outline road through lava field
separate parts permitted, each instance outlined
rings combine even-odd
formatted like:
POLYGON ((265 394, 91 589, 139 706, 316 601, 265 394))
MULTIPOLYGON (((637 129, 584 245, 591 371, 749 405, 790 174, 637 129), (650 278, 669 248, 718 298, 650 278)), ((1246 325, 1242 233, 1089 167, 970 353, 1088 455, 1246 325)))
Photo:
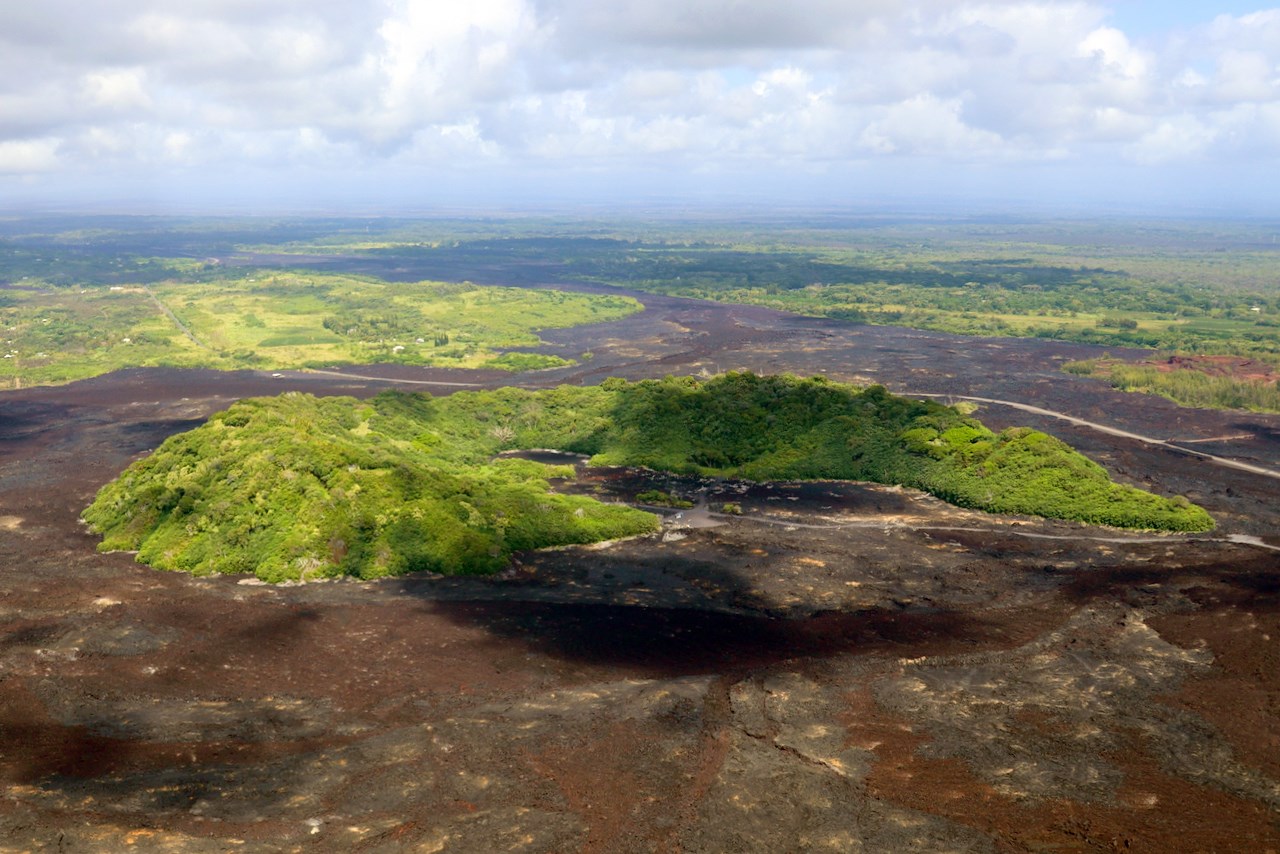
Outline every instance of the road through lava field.
MULTIPOLYGON (((369 366, 324 375, 131 370, 69 386, 6 392, 0 402, 0 850, 629 851, 1280 851, 1280 480, 1048 416, 985 403, 976 415, 994 427, 1025 423, 1061 436, 1129 483, 1201 502, 1221 523, 1210 535, 1153 535, 963 511, 911 490, 852 483, 750 484, 585 467, 560 487, 627 501, 655 486, 699 503, 648 538, 520 555, 495 578, 412 576, 379 582, 270 587, 242 577, 197 578, 151 570, 124 554, 101 554, 77 517, 96 491, 132 460, 243 396, 299 391, 366 396, 391 386, 446 394, 462 385, 497 386, 510 376, 369 366), (742 505, 741 516, 715 512, 726 500, 742 505)), ((594 355, 584 365, 516 377, 527 386, 746 368, 883 383, 893 391, 971 396, 1020 403, 1273 470, 1280 467, 1280 417, 1183 409, 1057 372, 1057 364, 1099 351, 1051 341, 972 339, 884 327, 855 327, 761 310, 639 295, 649 310, 618 323, 545 333, 550 353, 594 355)))

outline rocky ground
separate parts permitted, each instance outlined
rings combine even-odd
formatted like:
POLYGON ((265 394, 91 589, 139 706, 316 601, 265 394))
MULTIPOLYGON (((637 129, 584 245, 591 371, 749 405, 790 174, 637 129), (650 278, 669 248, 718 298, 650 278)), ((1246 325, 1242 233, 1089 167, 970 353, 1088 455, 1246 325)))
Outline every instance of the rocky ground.
MULTIPOLYGON (((1209 536, 1156 536, 966 512, 908 490, 840 483, 751 485, 588 468, 560 488, 625 499, 655 486, 698 502, 694 511, 668 512, 663 534, 619 543, 520 555, 501 576, 479 580, 419 576, 375 583, 270 587, 234 577, 201 579, 150 570, 122 554, 102 555, 76 518, 96 489, 137 456, 242 396, 296 390, 363 396, 404 380, 498 384, 494 375, 361 368, 390 382, 328 376, 132 371, 64 387, 4 393, 0 414, 0 850, 687 851, 1280 851, 1280 481, 1025 411, 987 404, 977 414, 993 426, 1023 423, 1050 430, 1103 462, 1119 478, 1160 492, 1189 494, 1221 520, 1209 536)), ((620 323, 549 333, 552 352, 594 354, 584 365, 520 378, 538 384, 747 368, 879 381, 896 390, 1018 401, 1268 468, 1280 468, 1280 418, 1189 410, 1058 373, 1054 366, 1098 351, 1054 342, 974 339, 789 317, 764 310, 644 297, 651 310, 620 323)))

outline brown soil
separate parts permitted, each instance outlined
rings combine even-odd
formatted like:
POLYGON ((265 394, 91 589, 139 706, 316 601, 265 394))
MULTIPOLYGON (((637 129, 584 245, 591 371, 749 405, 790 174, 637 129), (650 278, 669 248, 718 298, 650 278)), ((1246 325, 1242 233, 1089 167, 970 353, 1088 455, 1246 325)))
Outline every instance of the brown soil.
MULTIPOLYGON (((624 500, 653 487, 705 504, 714 527, 687 527, 671 512, 663 534, 603 546, 522 554, 495 579, 415 577, 379 582, 276 587, 156 572, 121 554, 101 555, 76 517, 96 489, 138 456, 241 396, 285 391, 365 395, 407 379, 501 384, 503 377, 359 369, 388 383, 328 376, 129 371, 65 387, 4 393, 0 408, 0 850, 713 851, 1280 851, 1280 550, 1276 480, 1201 463, 1162 448, 992 406, 978 414, 994 426, 1031 422, 1086 450, 1122 479, 1162 492, 1188 494, 1220 518, 1221 530, 1204 537, 1147 537, 1077 525, 971 514, 910 491, 857 484, 733 484, 618 470, 587 470, 566 486, 624 500), (713 512, 727 500, 742 505, 740 518, 713 512), (1260 545, 1227 541, 1229 534, 1256 536, 1260 545)), ((859 328, 754 309, 643 297, 651 309, 622 323, 549 333, 549 352, 596 354, 586 365, 523 377, 540 385, 738 368, 877 380, 893 388, 1021 401, 1143 434, 1193 440, 1246 435, 1196 447, 1268 467, 1280 467, 1280 417, 1187 410, 1054 372, 1053 365, 1097 352, 1056 342, 970 339, 889 328, 859 328)))
POLYGON ((1227 355, 1173 355, 1160 358, 1135 358, 1122 360, 1118 358, 1104 357, 1097 360, 1099 368, 1105 371, 1120 364, 1129 364, 1152 369, 1166 373, 1187 370, 1219 377, 1228 377, 1239 381, 1266 384, 1274 384, 1279 377, 1273 365, 1250 358, 1227 355))
POLYGON ((1237 380, 1270 384, 1274 384, 1277 379, 1276 371, 1271 365, 1247 358, 1224 355, 1174 355, 1163 361, 1142 363, 1154 366, 1163 371, 1192 370, 1214 376, 1230 377, 1237 380))

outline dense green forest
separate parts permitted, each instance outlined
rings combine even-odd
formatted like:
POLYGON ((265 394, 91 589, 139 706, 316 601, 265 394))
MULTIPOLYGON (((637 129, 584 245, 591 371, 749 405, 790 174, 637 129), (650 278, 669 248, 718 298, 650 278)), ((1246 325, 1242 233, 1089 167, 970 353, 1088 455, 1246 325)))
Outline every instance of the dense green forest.
POLYGON ((1180 497, 1164 498, 1111 482, 1104 469, 1044 433, 1017 427, 998 434, 942 404, 895 397, 877 385, 863 390, 825 380, 731 373, 704 382, 683 377, 534 391, 511 388, 434 397, 387 392, 367 402, 296 394, 241 401, 197 429, 173 437, 102 489, 83 517, 103 538, 102 549, 138 550, 140 562, 197 573, 250 572, 271 581, 344 575, 369 578, 418 570, 470 573, 497 570, 513 550, 592 541, 652 531, 655 517, 631 508, 551 491, 548 479, 569 476, 573 470, 498 456, 503 450, 548 447, 592 455, 593 464, 634 466, 753 480, 855 479, 914 486, 963 506, 1147 529, 1204 530, 1214 526, 1207 512, 1180 497))
MULTIPOLYGON (((279 397, 241 401, 195 430, 174 436, 103 489, 83 516, 104 538, 101 548, 139 550, 138 559, 153 566, 197 573, 251 573, 270 581, 343 575, 370 578, 421 570, 455 573, 485 573, 502 567, 510 551, 608 539, 656 530, 654 516, 628 507, 549 492, 548 479, 572 475, 572 469, 492 456, 511 441, 499 420, 458 413, 449 398, 437 400, 427 395, 385 394, 369 402, 288 393, 279 397)), ((573 392, 558 392, 547 403, 565 413, 576 409, 573 392)), ((504 396, 511 402, 530 403, 526 393, 504 396)))

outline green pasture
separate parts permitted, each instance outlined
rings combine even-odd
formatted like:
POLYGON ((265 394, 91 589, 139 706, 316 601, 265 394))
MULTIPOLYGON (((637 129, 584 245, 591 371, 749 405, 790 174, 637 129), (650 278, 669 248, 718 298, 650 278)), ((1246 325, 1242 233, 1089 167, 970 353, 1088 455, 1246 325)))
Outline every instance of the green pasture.
POLYGON ((189 280, 170 279, 150 286, 42 287, 7 290, 0 295, 0 388, 65 382, 135 366, 283 369, 325 364, 386 362, 467 368, 485 366, 515 371, 571 364, 568 360, 551 355, 505 352, 541 345, 538 330, 620 319, 642 307, 631 298, 524 289, 427 282, 390 284, 373 278, 292 272, 235 273, 189 280))
POLYGON ((6 291, 0 299, 0 389, 63 383, 129 367, 166 365, 191 367, 201 364, 207 356, 165 317, 142 288, 47 289, 6 291))

